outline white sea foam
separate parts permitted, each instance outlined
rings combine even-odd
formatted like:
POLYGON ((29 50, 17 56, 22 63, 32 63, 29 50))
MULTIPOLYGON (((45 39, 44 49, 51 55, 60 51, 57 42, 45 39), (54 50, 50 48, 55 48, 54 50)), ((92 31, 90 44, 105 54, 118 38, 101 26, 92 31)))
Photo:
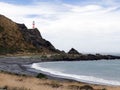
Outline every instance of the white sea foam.
POLYGON ((78 75, 73 74, 69 74, 58 71, 51 69, 41 67, 38 63, 33 63, 31 66, 31 68, 33 68, 37 70, 42 70, 40 71, 46 72, 51 74, 56 75, 63 78, 63 77, 69 79, 71 79, 84 82, 93 83, 97 84, 110 85, 115 85, 120 86, 120 82, 118 81, 112 80, 108 80, 100 78, 99 78, 92 76, 78 75))

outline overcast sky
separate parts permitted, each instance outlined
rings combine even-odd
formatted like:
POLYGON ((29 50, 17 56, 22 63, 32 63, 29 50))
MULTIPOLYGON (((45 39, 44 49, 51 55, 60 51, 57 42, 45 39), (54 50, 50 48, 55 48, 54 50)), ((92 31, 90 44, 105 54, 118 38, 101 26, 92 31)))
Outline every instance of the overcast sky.
POLYGON ((36 26, 40 31, 41 32, 43 37, 51 42, 58 49, 67 51, 72 47, 76 49, 80 52, 94 52, 98 53, 107 52, 113 52, 120 53, 120 0, 0 0, 0 14, 2 14, 10 18, 14 21, 20 23, 25 23, 28 28, 32 28, 32 21, 36 21, 36 26))

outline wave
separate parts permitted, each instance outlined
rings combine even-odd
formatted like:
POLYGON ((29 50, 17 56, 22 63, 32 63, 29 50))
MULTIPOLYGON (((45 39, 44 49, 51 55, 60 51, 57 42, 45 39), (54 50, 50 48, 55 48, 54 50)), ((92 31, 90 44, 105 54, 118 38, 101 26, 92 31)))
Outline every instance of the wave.
POLYGON ((102 78, 98 78, 93 76, 77 75, 73 74, 69 74, 58 71, 52 69, 44 68, 39 65, 39 63, 33 63, 31 66, 31 68, 35 68, 34 69, 42 71, 53 75, 57 75, 56 76, 68 79, 72 79, 78 81, 90 83, 97 84, 107 85, 111 85, 120 86, 120 82, 119 81, 111 80, 107 80, 102 78))

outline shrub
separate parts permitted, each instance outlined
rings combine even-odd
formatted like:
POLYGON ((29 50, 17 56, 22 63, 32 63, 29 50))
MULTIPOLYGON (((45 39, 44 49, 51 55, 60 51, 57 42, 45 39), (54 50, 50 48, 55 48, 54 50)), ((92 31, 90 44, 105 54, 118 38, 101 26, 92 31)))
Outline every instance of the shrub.
POLYGON ((105 88, 101 89, 104 90, 108 90, 105 88))
POLYGON ((16 51, 20 51, 16 48, 8 48, 1 46, 0 47, 0 54, 13 53, 18 52, 16 51))
POLYGON ((40 73, 35 77, 42 79, 47 79, 47 76, 44 74, 40 73))
POLYGON ((73 90, 80 90, 80 86, 76 85, 69 85, 68 89, 69 88, 73 90))
POLYGON ((3 32, 4 30, 4 28, 0 26, 0 32, 3 32))
POLYGON ((88 85, 81 86, 77 85, 69 85, 69 88, 73 90, 94 90, 93 87, 92 87, 88 85))
POLYGON ((31 90, 24 87, 12 87, 5 90, 31 90))
POLYGON ((64 86, 55 81, 50 82, 52 83, 44 83, 44 85, 47 85, 52 87, 53 88, 58 88, 64 86))
POLYGON ((11 89, 12 90, 31 90, 24 87, 16 87, 11 89))
POLYGON ((81 87, 80 90, 94 90, 93 87, 92 87, 88 85, 85 85, 81 87))
POLYGON ((8 86, 5 86, 1 89, 6 90, 8 89, 8 86))
POLYGON ((62 86, 62 85, 54 81, 52 83, 51 81, 51 86, 54 88, 58 88, 62 86))

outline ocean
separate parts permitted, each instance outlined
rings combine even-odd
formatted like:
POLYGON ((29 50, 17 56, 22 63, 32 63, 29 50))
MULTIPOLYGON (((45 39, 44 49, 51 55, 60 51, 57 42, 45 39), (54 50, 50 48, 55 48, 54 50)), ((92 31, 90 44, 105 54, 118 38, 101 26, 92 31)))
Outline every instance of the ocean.
POLYGON ((33 63, 30 67, 34 69, 38 71, 36 72, 41 72, 41 71, 47 74, 57 77, 65 78, 66 79, 70 79, 82 82, 97 84, 106 85, 120 85, 120 60, 100 60, 96 61, 65 61, 49 62, 33 63))

